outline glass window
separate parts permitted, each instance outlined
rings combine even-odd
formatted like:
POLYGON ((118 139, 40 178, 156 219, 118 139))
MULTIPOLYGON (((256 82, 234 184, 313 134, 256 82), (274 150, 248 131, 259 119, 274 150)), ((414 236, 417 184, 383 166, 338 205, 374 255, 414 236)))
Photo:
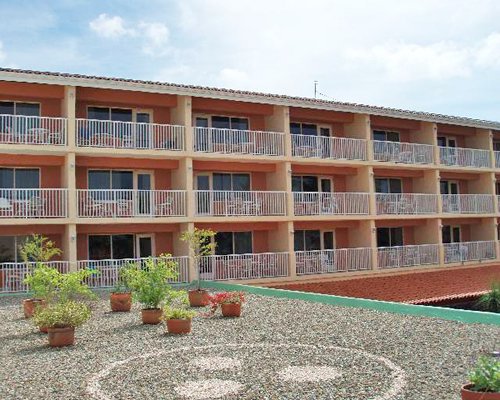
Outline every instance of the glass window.
POLYGON ((305 232, 304 230, 305 241, 304 239, 305 245, 305 250, 310 251, 317 250, 321 250, 321 244, 320 231, 318 230, 306 230, 305 232))
POLYGON ((400 137, 399 132, 389 132, 391 131, 387 132, 387 141, 394 142, 398 142, 400 141, 400 137))
POLYGON ((249 128, 248 118, 240 118, 232 117, 231 120, 231 129, 244 130, 248 130, 249 128))
POLYGON ((198 175, 197 178, 197 190, 210 190, 210 186, 209 177, 208 175, 198 175))
POLYGON ((14 115, 15 111, 14 106, 14 102, 0 102, 0 114, 3 114, 14 115))
POLYGON ((137 113, 136 116, 136 122, 141 123, 150 123, 150 114, 148 113, 137 113))
POLYGON ((110 109, 106 107, 88 107, 87 111, 88 119, 105 120, 110 120, 110 109))
POLYGON ((197 117, 195 121, 195 126, 198 127, 205 127, 205 128, 209 126, 208 119, 208 118, 201 117, 197 117))
POLYGON ((252 243, 252 232, 235 232, 233 241, 234 245, 234 254, 245 254, 253 252, 252 243))
POLYGON ((318 181, 317 177, 313 176, 303 176, 302 179, 302 188, 304 192, 318 192, 318 181))
POLYGON ((377 141, 382 141, 399 142, 400 140, 400 136, 399 132, 392 131, 378 130, 373 130, 373 139, 377 141))
POLYGON ((330 137, 330 128, 322 127, 320 127, 320 136, 325 137, 330 137))
POLYGON ((402 193, 402 181, 399 179, 390 179, 389 182, 390 193, 402 193))
POLYGON ((403 246, 403 228, 399 227, 394 228, 377 228, 377 247, 386 247, 403 246))
POLYGON ((229 129, 230 127, 230 119, 229 117, 217 116, 212 116, 212 127, 214 128, 229 129))
POLYGON ((302 124, 302 134, 304 135, 317 136, 317 125, 313 124, 302 124))
POLYGON ((290 123, 290 130, 291 134, 301 134, 301 127, 300 123, 290 123))
POLYGON ((334 249, 334 233, 332 232, 324 232, 323 235, 323 249, 328 250, 334 249))
POLYGON ((15 111, 16 115, 33 116, 39 116, 40 114, 40 105, 37 103, 16 103, 15 106, 15 111))
POLYGON ((112 171, 112 189, 133 189, 133 172, 131 171, 112 171))
POLYGON ((380 141, 385 141, 386 139, 386 133, 385 131, 375 130, 373 132, 373 140, 380 141))
POLYGON ((217 255, 223 255, 232 254, 233 252, 233 237, 232 232, 218 232, 215 236, 214 240, 215 240, 216 244, 215 253, 217 255))
POLYGON ((88 247, 89 245, 88 251, 90 260, 95 260, 110 259, 112 258, 111 251, 111 237, 108 235, 89 235, 88 240, 88 247))
POLYGON ((134 235, 112 235, 112 259, 134 258, 134 235))
POLYGON ((304 231, 302 230, 295 230, 294 233, 294 251, 304 251, 305 247, 304 242, 304 231))
POLYGON ((232 177, 232 190, 237 191, 250 191, 250 175, 248 174, 233 174, 232 177))
POLYGON ((302 190, 302 177, 300 176, 294 176, 296 175, 292 176, 292 191, 295 192, 301 192, 302 190))
POLYGON ((88 172, 88 188, 93 190, 100 189, 111 189, 111 176, 109 170, 92 170, 88 172))
POLYGON ((448 181, 440 181, 440 193, 443 194, 449 194, 449 190, 448 181))
POLYGON ((402 193, 402 184, 400 179, 375 178, 375 187, 376 193, 402 193))
POLYGON ((111 120, 114 121, 131 122, 132 120, 132 110, 130 109, 120 109, 114 108, 112 109, 111 110, 111 120))
POLYGON ((0 188, 14 188, 14 171, 13 169, 5 168, 0 168, 0 188))
POLYGON ((0 236, 0 263, 12 262, 16 262, 16 241, 14 236, 0 236))
POLYGON ((224 191, 230 191, 231 189, 231 174, 218 173, 214 173, 213 176, 213 190, 224 191))
POLYGON ((15 169, 15 188, 39 188, 39 169, 15 169))

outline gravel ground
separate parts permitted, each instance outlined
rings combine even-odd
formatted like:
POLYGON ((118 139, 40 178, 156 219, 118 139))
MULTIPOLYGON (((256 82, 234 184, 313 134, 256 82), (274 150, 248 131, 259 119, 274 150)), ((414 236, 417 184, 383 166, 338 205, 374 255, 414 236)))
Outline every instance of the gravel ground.
POLYGON ((459 399, 459 389, 466 379, 467 371, 479 354, 500 349, 500 329, 494 326, 465 324, 420 317, 404 316, 367 310, 331 306, 295 300, 279 299, 249 295, 241 319, 195 317, 192 334, 185 336, 166 336, 164 326, 143 326, 140 322, 139 306, 135 306, 131 313, 109 313, 107 299, 96 303, 92 319, 77 331, 77 345, 71 348, 49 349, 45 335, 40 333, 22 315, 20 297, 0 297, 0 399, 212 399, 267 399, 436 400, 459 399))

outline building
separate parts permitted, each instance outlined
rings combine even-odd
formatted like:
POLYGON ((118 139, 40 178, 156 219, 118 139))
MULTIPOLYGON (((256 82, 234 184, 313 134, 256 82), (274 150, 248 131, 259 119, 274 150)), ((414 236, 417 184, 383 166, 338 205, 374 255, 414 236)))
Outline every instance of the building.
POLYGON ((180 260, 181 282, 195 277, 181 233, 199 226, 218 231, 216 255, 203 259, 200 268, 203 279, 238 280, 260 283, 367 274, 394 273, 412 270, 453 268, 499 263, 498 225, 500 215, 496 177, 500 172, 500 122, 495 122, 353 104, 222 89, 56 73, 0 69, 0 281, 0 287, 9 292, 20 285, 17 245, 31 232, 47 235, 64 251, 58 264, 70 270, 87 266, 103 270, 95 285, 110 285, 124 259, 134 259, 169 252, 180 260))

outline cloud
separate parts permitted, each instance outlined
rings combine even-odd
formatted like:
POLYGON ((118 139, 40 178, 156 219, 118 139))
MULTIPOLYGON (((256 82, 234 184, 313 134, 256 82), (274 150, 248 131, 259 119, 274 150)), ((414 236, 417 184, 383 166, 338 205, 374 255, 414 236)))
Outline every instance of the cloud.
POLYGON ((162 55, 166 50, 167 52, 166 46, 169 39, 170 32, 168 28, 165 24, 156 22, 152 23, 140 22, 138 28, 143 39, 143 46, 142 48, 145 53, 151 55, 162 55))
POLYGON ((479 66, 488 68, 489 67, 500 67, 500 33, 495 32, 491 34, 483 40, 476 52, 475 57, 476 64, 479 66))
POLYGON ((106 38, 116 38, 128 35, 133 35, 134 31, 131 29, 126 29, 124 24, 124 20, 119 16, 108 16, 107 14, 103 13, 89 23, 90 29, 100 36, 106 38))
POLYGON ((243 89, 248 87, 249 79, 247 73, 238 69, 230 68, 224 68, 218 73, 217 79, 220 83, 220 85, 225 87, 232 88, 237 87, 243 89))

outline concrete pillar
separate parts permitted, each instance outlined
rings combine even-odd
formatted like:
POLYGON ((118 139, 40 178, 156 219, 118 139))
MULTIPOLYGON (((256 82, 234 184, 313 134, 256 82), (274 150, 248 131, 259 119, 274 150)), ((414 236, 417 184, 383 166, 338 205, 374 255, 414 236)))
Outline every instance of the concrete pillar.
POLYGON ((63 237, 62 244, 63 256, 69 264, 69 271, 77 271, 77 235, 76 224, 72 223, 65 225, 65 231, 63 237))
POLYGON ((274 106, 273 113, 272 115, 265 118, 265 126, 266 130, 274 132, 279 132, 284 133, 284 151, 285 157, 291 157, 292 153, 291 148, 290 121, 289 107, 285 106, 274 106))
POLYGON ((171 120, 172 124, 184 126, 185 132, 185 149, 189 154, 193 152, 193 137, 194 139, 192 124, 192 102, 190 96, 177 96, 177 106, 171 109, 171 120))
POLYGON ((438 226, 438 235, 437 239, 439 240, 435 243, 439 243, 439 265, 444 265, 445 258, 445 254, 443 244, 442 236, 443 220, 439 218, 435 220, 438 226))
POLYGON ((375 270, 377 269, 377 247, 376 228, 374 220, 360 220, 357 228, 348 229, 349 247, 357 248, 361 247, 370 248, 372 253, 372 269, 375 270))
POLYGON ((67 210, 68 208, 68 219, 74 223, 77 217, 77 206, 76 183, 76 158, 75 153, 67 153, 65 156, 65 161, 62 170, 62 186, 67 189, 68 193, 67 200, 68 198, 67 210))
POLYGON ((69 151, 74 151, 76 144, 76 88, 73 86, 65 86, 64 94, 64 98, 62 104, 62 110, 63 116, 68 119, 67 132, 67 143, 69 151))
POLYGON ((187 157, 179 160, 179 167, 175 170, 172 171, 172 188, 175 190, 186 190, 186 205, 187 217, 190 219, 194 218, 195 212, 195 201, 193 187, 193 161, 191 157, 187 157))
POLYGON ((195 268, 196 268, 192 258, 193 255, 189 247, 188 243, 180 240, 182 233, 186 231, 193 232, 194 230, 194 223, 184 223, 179 225, 179 231, 173 232, 173 256, 188 256, 188 281, 191 282, 196 279, 197 276, 195 268))
POLYGON ((492 218, 481 218, 481 222, 477 224, 470 224, 471 237, 471 241, 491 241, 496 240, 497 233, 496 222, 496 218, 490 217, 492 218))
POLYGON ((353 122, 348 124, 344 124, 344 132, 346 137, 349 138, 363 139, 367 141, 367 159, 372 162, 373 158, 373 148, 371 140, 371 131, 370 116, 366 114, 355 114, 353 122))
POLYGON ((469 180, 467 184, 468 188, 470 194, 488 194, 495 195, 495 173, 491 172, 484 172, 477 174, 475 179, 469 180))
POLYGON ((267 189, 271 191, 282 191, 286 192, 286 205, 287 215, 291 217, 294 213, 293 197, 291 179, 292 175, 291 162, 281 162, 276 164, 276 169, 273 173, 268 173, 266 179, 267 189))
POLYGON ((269 252, 284 252, 288 253, 288 261, 289 277, 293 280, 296 276, 296 262, 294 248, 294 225, 292 221, 285 222, 278 222, 278 229, 271 232, 272 238, 269 242, 269 252))

